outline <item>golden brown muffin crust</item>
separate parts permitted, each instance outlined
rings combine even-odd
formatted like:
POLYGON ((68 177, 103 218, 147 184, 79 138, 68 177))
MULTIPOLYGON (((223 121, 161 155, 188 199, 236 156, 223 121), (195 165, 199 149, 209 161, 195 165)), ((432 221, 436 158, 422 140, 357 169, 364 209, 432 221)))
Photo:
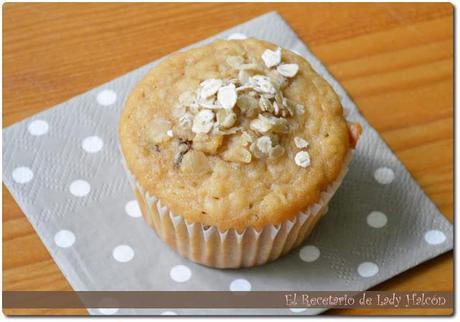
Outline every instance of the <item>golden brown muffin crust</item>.
MULTIPOLYGON (((248 71, 251 75, 263 73, 273 75, 274 68, 267 68, 262 58, 266 48, 276 52, 276 45, 254 39, 228 41, 218 40, 206 46, 174 54, 149 72, 135 87, 129 96, 121 118, 119 131, 122 151, 130 171, 149 194, 157 197, 175 213, 184 217, 187 221, 216 226, 221 230, 230 228, 243 229, 248 226, 260 228, 268 224, 277 224, 291 218, 319 200, 320 194, 338 177, 350 148, 349 132, 338 97, 326 81, 320 77, 302 57, 284 49, 281 55, 283 64, 297 64, 299 68, 295 76, 288 78, 282 91, 285 98, 304 107, 304 113, 284 117, 289 120, 289 132, 280 134, 276 138, 284 153, 276 158, 256 158, 253 154, 250 161, 229 161, 235 158, 235 145, 241 138, 241 131, 230 135, 197 134, 182 128, 176 114, 179 98, 184 92, 196 90, 203 81, 211 79, 231 80, 237 78, 239 73, 229 62, 228 57, 240 57, 246 62, 258 64, 257 71, 248 71), (307 151, 311 161, 305 168, 295 163, 296 154, 302 150, 307 151), (299 150, 294 141, 295 136, 308 141, 308 147, 299 150)), ((253 118, 246 116, 235 106, 237 121, 233 127, 242 127, 250 132, 249 123, 253 118)), ((242 158, 237 152, 236 158, 242 158)))

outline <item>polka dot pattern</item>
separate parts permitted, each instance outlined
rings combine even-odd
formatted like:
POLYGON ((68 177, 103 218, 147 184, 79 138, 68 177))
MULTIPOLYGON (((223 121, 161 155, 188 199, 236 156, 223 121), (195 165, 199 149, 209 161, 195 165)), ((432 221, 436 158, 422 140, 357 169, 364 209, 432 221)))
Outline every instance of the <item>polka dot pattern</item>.
POLYGON ((251 291, 252 287, 250 282, 248 280, 244 279, 236 279, 231 282, 230 287, 229 286, 230 291, 251 291))
POLYGON ((317 260, 320 256, 320 250, 315 246, 311 245, 307 245, 307 246, 302 247, 299 253, 299 256, 302 261, 307 262, 313 262, 317 260))
POLYGON ((126 245, 120 245, 116 247, 115 247, 112 253, 114 259, 119 262, 124 263, 131 261, 134 257, 135 253, 133 249, 130 246, 126 245))
POLYGON ((374 174, 374 177, 377 182, 384 185, 389 184, 394 180, 395 176, 395 175, 392 169, 385 167, 381 167, 376 170, 374 174))
POLYGON ((142 216, 141 210, 137 201, 138 200, 132 200, 128 202, 127 202, 125 206, 125 212, 131 217, 137 218, 142 216))
POLYGON ((82 146, 83 150, 89 153, 95 153, 99 152, 102 148, 103 146, 103 142, 101 138, 97 136, 92 136, 85 138, 82 142, 82 146))
POLYGON ((377 264, 376 264, 372 262, 364 262, 359 265, 357 270, 359 275, 362 277, 367 278, 374 276, 379 272, 379 268, 378 268, 377 264))
POLYGON ((54 239, 55 244, 59 247, 63 248, 67 248, 72 246, 75 242, 76 238, 73 232, 72 232, 68 230, 61 230, 55 234, 54 239))
POLYGON ((15 182, 20 184, 24 184, 29 182, 33 179, 34 175, 32 170, 30 168, 26 167, 17 167, 19 168, 15 168, 12 173, 12 177, 15 182))
POLYGON ((89 183, 87 181, 83 180, 75 180, 70 184, 69 189, 72 195, 76 197, 83 197, 89 194, 91 187, 89 183))
POLYGON ((104 106, 108 106, 112 105, 116 102, 117 98, 117 96, 116 92, 110 89, 106 89, 104 90, 103 90, 97 94, 97 101, 100 105, 104 106))
POLYGON ((173 267, 170 271, 170 278, 174 281, 180 283, 182 283, 187 281, 191 278, 192 274, 191 270, 186 266, 184 265, 178 265, 173 267))
POLYGON ((367 223, 370 227, 375 228, 382 228, 386 225, 388 220, 386 215, 384 213, 377 211, 372 211, 367 217, 367 223))
MULTIPOLYGON (((46 119, 46 114, 42 114, 42 119, 32 120, 24 125, 22 132, 28 140, 34 144, 38 142, 47 144, 50 137, 57 140, 63 129, 60 123, 52 121, 51 117, 46 119)), ((102 157, 101 151, 110 152, 111 144, 107 141, 110 137, 100 129, 95 128, 85 135, 92 135, 85 137, 75 136, 71 139, 78 141, 74 146, 75 150, 86 155, 88 160, 97 160, 102 157)), ((131 240, 116 240, 121 236, 114 236, 114 241, 108 244, 116 247, 103 248, 104 253, 101 259, 108 260, 110 265, 126 270, 131 266, 119 264, 131 262, 136 257, 143 257, 142 249, 134 249, 130 246, 121 243, 131 244, 131 240)), ((393 220, 391 215, 398 212, 391 212, 382 205, 381 209, 377 208, 369 213, 356 213, 361 218, 362 228, 368 228, 366 237, 377 236, 386 236, 381 234, 387 232, 384 228, 393 220), (389 213, 389 217, 384 212, 389 213)), ((12 179, 15 184, 25 184, 20 187, 24 192, 33 187, 46 175, 38 165, 25 162, 29 167, 18 164, 13 166, 14 170, 8 169, 6 173, 7 179, 12 179), (35 184, 25 185, 31 182, 35 184)), ((65 197, 76 205, 74 197, 85 197, 92 193, 92 197, 96 197, 102 189, 92 181, 92 177, 84 175, 87 180, 71 177, 71 180, 62 182, 61 188, 70 192, 65 197)), ((318 243, 321 249, 314 245, 306 245, 298 250, 298 259, 294 254, 294 260, 303 269, 307 270, 312 267, 322 268, 317 261, 321 257, 325 262, 331 258, 327 245, 318 243)), ((63 225, 51 233, 53 245, 62 249, 57 251, 67 254, 76 243, 82 243, 83 237, 78 235, 81 231, 76 228, 72 233, 73 225, 67 226, 63 225)), ((390 163, 366 170, 375 178, 373 184, 382 190, 387 185, 399 183, 399 166, 392 169, 390 163), (398 177, 394 183, 397 173, 398 177)), ((198 281, 192 280, 195 284, 199 282, 198 277, 201 273, 196 266, 177 265, 171 268, 169 272, 170 280, 166 279, 171 285, 173 282, 184 283, 191 280, 192 276, 198 281)), ((95 93, 90 94, 94 106, 100 106, 109 107, 121 101, 122 93, 107 88, 95 93)), ((421 244, 427 245, 442 245, 451 234, 447 229, 445 233, 434 227, 417 235, 421 244)), ((254 283, 255 290, 261 281, 249 274, 241 276, 247 278, 230 279, 225 282, 230 291, 241 292, 251 291, 254 283)), ((128 200, 121 198, 122 203, 117 212, 125 212, 128 217, 121 213, 122 220, 129 225, 137 222, 127 217, 134 218, 142 217, 141 209, 136 199, 128 200)), ((360 277, 365 279, 378 275, 380 270, 384 272, 383 260, 379 262, 380 267, 374 262, 359 262, 350 264, 360 277)), ((119 308, 107 308, 108 303, 99 303, 99 314, 112 315, 119 312, 119 308)), ((231 40, 246 39, 246 35, 242 33, 232 33, 227 39, 231 40)), ((305 308, 288 308, 293 313, 301 313, 308 310, 305 308)), ((178 315, 173 311, 162 311, 160 315, 178 315)), ((97 109, 105 113, 114 110, 100 107, 97 109)), ((374 256, 363 256, 360 261, 368 260, 374 256)), ((103 160, 109 160, 109 152, 103 160)), ((297 55, 302 55, 294 50, 297 55)), ((316 239, 310 239, 312 243, 316 239)), ((167 270, 162 274, 168 274, 167 270)))
POLYGON ((443 243, 446 241, 446 237, 444 233, 442 231, 436 230, 430 230, 425 233, 424 238, 427 243, 431 245, 438 245, 443 243))
POLYGON ((35 120, 28 124, 28 131, 31 135, 36 136, 40 136, 46 134, 49 130, 49 126, 47 122, 43 120, 35 120))

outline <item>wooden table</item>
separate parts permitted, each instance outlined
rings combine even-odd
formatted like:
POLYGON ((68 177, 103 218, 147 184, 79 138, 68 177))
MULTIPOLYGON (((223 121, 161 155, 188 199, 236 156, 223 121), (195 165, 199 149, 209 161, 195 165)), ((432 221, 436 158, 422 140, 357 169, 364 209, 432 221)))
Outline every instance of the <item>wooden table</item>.
MULTIPOLYGON (((7 4, 3 8, 3 127, 7 126, 101 84, 178 49, 272 10, 277 10, 344 86, 369 121, 379 132, 445 216, 452 222, 453 218, 453 7, 449 4, 265 4, 211 4, 7 4)), ((8 290, 70 290, 71 288, 7 190, 3 187, 3 289, 8 290)), ((374 290, 453 290, 453 256, 450 252, 378 286, 374 290)), ((326 314, 449 314, 451 310, 332 310, 326 314)), ((11 314, 86 314, 86 310, 6 310, 11 314)))

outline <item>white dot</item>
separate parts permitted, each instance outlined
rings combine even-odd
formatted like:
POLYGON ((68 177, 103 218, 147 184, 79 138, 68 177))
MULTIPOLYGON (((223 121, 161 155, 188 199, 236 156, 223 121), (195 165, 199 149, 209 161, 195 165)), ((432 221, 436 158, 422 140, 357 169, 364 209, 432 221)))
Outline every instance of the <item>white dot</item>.
POLYGON ((229 36, 228 36, 227 40, 240 40, 247 39, 247 36, 245 34, 241 33, 234 33, 229 36))
POLYGON ((138 202, 136 200, 132 200, 128 202, 127 202, 125 206, 125 210, 126 212, 129 216, 137 218, 137 217, 141 217, 142 215, 138 202))
POLYGON ((118 312, 120 310, 117 308, 99 308, 98 310, 101 314, 108 315, 112 315, 118 312))
POLYGON ((251 291, 252 286, 251 286, 250 282, 245 279, 235 279, 237 280, 233 280, 230 285, 230 290, 233 291, 251 291))
POLYGON ((28 127, 28 130, 30 134, 35 136, 39 136, 43 135, 47 133, 49 129, 49 126, 47 122, 43 120, 35 120, 31 122, 28 127))
POLYGON ((76 196, 77 197, 83 197, 87 195, 90 191, 91 189, 90 185, 87 181, 81 180, 75 180, 70 184, 69 189, 72 195, 76 196))
POLYGON ((15 169, 14 169, 12 173, 13 180, 17 183, 23 184, 28 182, 32 180, 34 175, 31 169, 27 167, 19 167, 15 169))
POLYGON ((114 259, 119 262, 128 262, 132 260, 134 256, 134 251, 130 246, 126 245, 120 245, 116 247, 115 247, 112 254, 114 259))
POLYGON ((377 211, 372 211, 367 217, 367 224, 372 227, 375 228, 380 228, 384 227, 387 223, 387 217, 384 213, 377 211))
POLYGON ((375 171, 374 176, 375 180, 381 184, 387 184, 391 183, 394 179, 395 175, 392 169, 386 167, 383 167, 379 168, 375 171))
POLYGON ((92 136, 85 138, 82 142, 82 147, 86 152, 91 153, 95 153, 99 152, 102 148, 103 147, 103 143, 102 139, 97 136, 92 136))
POLYGON ((120 309, 116 307, 118 303, 115 299, 111 298, 103 298, 100 302, 100 308, 98 308, 99 313, 106 315, 112 315, 118 312, 119 310, 120 309))
POLYGON ((427 232, 426 232, 424 236, 425 241, 429 244, 432 245, 436 245, 441 244, 446 241, 446 237, 444 233, 442 231, 436 230, 431 230, 427 232))
POLYGON ((312 245, 308 245, 301 248, 301 249, 299 252, 299 257, 300 257, 302 261, 309 262, 313 262, 317 260, 320 256, 320 251, 317 247, 312 245))
POLYGON ((178 315, 176 312, 170 311, 165 311, 160 314, 166 316, 171 316, 178 315))
POLYGON ((75 241, 75 235, 70 231, 66 230, 62 230, 57 233, 56 233, 54 237, 54 241, 56 245, 62 248, 67 248, 73 245, 75 241))
POLYGON ((289 310, 294 313, 300 313, 306 311, 306 308, 290 308, 289 310))
POLYGON ((191 278, 192 273, 190 269, 186 266, 182 265, 178 265, 173 267, 170 271, 170 278, 176 282, 185 282, 191 278))
POLYGON ((106 89, 98 93, 97 97, 97 101, 100 105, 107 106, 114 104, 117 98, 117 94, 112 90, 106 89))
POLYGON ((358 270, 359 275, 363 277, 371 277, 375 275, 379 272, 379 268, 378 267, 375 263, 371 262, 364 262, 359 265, 357 270, 358 270))

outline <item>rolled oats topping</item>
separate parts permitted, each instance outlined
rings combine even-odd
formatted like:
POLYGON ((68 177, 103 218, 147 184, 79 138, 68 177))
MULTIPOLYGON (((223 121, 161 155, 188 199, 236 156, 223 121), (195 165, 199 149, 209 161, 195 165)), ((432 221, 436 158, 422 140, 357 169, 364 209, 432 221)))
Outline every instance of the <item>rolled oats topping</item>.
MULTIPOLYGON (((284 91, 299 71, 298 64, 283 63, 281 47, 274 50, 266 49, 258 60, 241 56, 228 56, 225 60, 226 70, 234 71, 233 77, 219 79, 217 78, 203 79, 196 90, 192 88, 179 95, 172 114, 176 121, 174 129, 170 121, 161 120, 150 130, 150 137, 153 143, 158 144, 171 140, 178 140, 175 136, 179 137, 183 135, 189 139, 186 144, 180 141, 175 164, 192 169, 208 155, 219 155, 224 161, 243 163, 250 163, 255 159, 274 160, 286 154, 286 139, 281 139, 299 127, 293 116, 306 113, 303 105, 285 97, 284 91)), ((305 149, 309 146, 307 140, 297 136, 293 139, 296 147, 302 150, 297 153, 293 161, 299 166, 305 168, 310 165, 310 155, 305 149)))
POLYGON ((273 102, 273 112, 275 115, 279 115, 280 113, 280 108, 277 102, 275 102, 277 101, 273 102))
POLYGON ((246 147, 250 145, 254 140, 252 136, 247 132, 243 132, 240 137, 239 139, 240 143, 243 147, 246 147))
POLYGON ((296 147, 300 149, 308 147, 308 143, 305 139, 298 137, 294 137, 294 140, 296 147))
POLYGON ((222 80, 218 79, 209 79, 204 81, 199 85, 201 86, 200 91, 200 98, 205 99, 216 94, 222 85, 222 80))
POLYGON ((192 114, 188 112, 184 112, 184 114, 183 115, 179 117, 179 126, 185 129, 191 129, 193 124, 194 117, 193 114, 192 114))
POLYGON ((230 128, 235 124, 237 119, 237 115, 233 112, 230 110, 224 109, 222 109, 217 111, 216 115, 217 119, 217 124, 226 129, 230 128))
POLYGON ((268 136, 261 136, 263 137, 259 137, 256 142, 257 148, 263 153, 268 155, 271 152, 272 148, 272 141, 270 137, 268 136))
POLYGON ((208 133, 212 128, 214 123, 213 118, 214 120, 214 114, 212 111, 208 110, 202 110, 196 114, 193 121, 192 132, 197 133, 208 133))
POLYGON ((305 168, 309 166, 310 164, 310 156, 308 152, 304 151, 299 151, 295 156, 295 163, 299 166, 305 168))
POLYGON ((245 115, 249 117, 253 117, 257 116, 258 111, 257 113, 259 103, 257 99, 255 97, 248 94, 243 94, 239 96, 237 100, 237 104, 241 112, 245 115))
POLYGON ((235 85, 232 83, 228 85, 220 88, 219 87, 217 97, 218 101, 223 108, 227 109, 231 109, 235 106, 237 98, 237 94, 235 85))
POLYGON ((271 102, 267 97, 262 95, 259 100, 259 106, 261 110, 261 111, 266 112, 273 112, 274 108, 272 103, 271 102))
POLYGON ((198 150, 208 154, 213 154, 217 153, 217 151, 221 146, 223 142, 223 136, 221 135, 203 134, 199 134, 194 137, 194 138, 192 142, 194 150, 198 150))
MULTIPOLYGON (((241 84, 245 84, 249 82, 250 74, 245 70, 240 70, 238 74, 238 79, 241 84)), ((246 88, 250 88, 250 86, 243 86, 246 88)))
POLYGON ((283 76, 288 77, 290 78, 295 76, 297 73, 299 69, 299 66, 296 64, 282 64, 277 67, 277 71, 283 76))
POLYGON ((270 78, 278 90, 284 89, 288 84, 287 78, 281 75, 276 69, 272 69, 267 72, 267 74, 270 78))
POLYGON ((250 123, 250 128, 255 131, 261 133, 265 133, 269 132, 272 128, 273 124, 268 118, 261 114, 259 114, 257 119, 252 120, 250 123))
POLYGON ((199 107, 209 109, 216 109, 221 108, 216 104, 216 100, 212 97, 207 97, 209 98, 199 98, 197 101, 199 107))
POLYGON ((272 115, 268 116, 269 121, 272 123, 272 130, 274 133, 278 133, 287 134, 289 131, 289 122, 286 118, 271 116, 272 115))
POLYGON ((303 106, 292 101, 288 99, 284 98, 283 99, 283 104, 286 108, 286 109, 291 116, 296 114, 299 115, 303 114, 304 112, 303 106))
POLYGON ((246 148, 239 146, 234 146, 236 147, 231 147, 224 152, 223 155, 224 160, 233 162, 244 163, 250 163, 252 160, 252 155, 246 148))
POLYGON ((278 47, 276 51, 268 50, 270 49, 265 50, 262 56, 262 58, 266 66, 266 67, 270 68, 275 66, 279 64, 281 61, 281 48, 278 47))
POLYGON ((272 81, 268 76, 262 75, 256 75, 254 76, 249 78, 248 83, 249 85, 253 87, 254 90, 260 93, 275 94, 276 90, 272 81))

